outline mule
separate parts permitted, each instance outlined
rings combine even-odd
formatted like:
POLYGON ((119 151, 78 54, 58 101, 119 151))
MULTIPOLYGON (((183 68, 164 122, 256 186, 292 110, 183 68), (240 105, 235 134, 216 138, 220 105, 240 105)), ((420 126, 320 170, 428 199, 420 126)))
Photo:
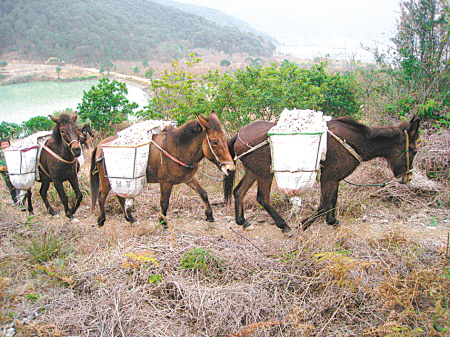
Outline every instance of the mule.
MULTIPOLYGON (((211 208, 206 191, 201 187, 196 175, 199 162, 205 157, 216 165, 224 175, 228 175, 235 171, 235 165, 228 149, 228 137, 222 128, 219 120, 213 111, 208 118, 199 115, 196 120, 188 122, 181 127, 175 128, 173 126, 165 127, 162 132, 154 135, 150 145, 148 161, 146 172, 147 183, 158 183, 160 187, 160 202, 161 212, 158 219, 164 228, 168 228, 167 213, 171 192, 174 185, 184 183, 197 193, 204 203, 206 220, 210 222, 214 221, 211 208)), ((94 211, 97 199, 100 211, 97 221, 98 226, 103 226, 106 220, 105 211, 105 200, 111 188, 107 176, 102 153, 101 145, 116 139, 115 135, 100 142, 92 153, 91 164, 91 170, 92 211, 94 211)), ((125 198, 117 196, 127 221, 133 223, 137 221, 131 213, 131 209, 125 207, 125 198)))
MULTIPOLYGON (((80 167, 77 158, 81 153, 81 148, 79 142, 79 135, 76 123, 77 115, 70 115, 63 113, 56 117, 49 115, 54 124, 51 137, 45 143, 41 144, 37 160, 37 164, 39 172, 39 180, 41 183, 40 194, 48 212, 52 215, 58 214, 53 209, 48 200, 47 194, 51 181, 57 191, 64 208, 65 215, 70 219, 72 219, 82 200, 82 193, 80 189, 77 174, 80 167), (76 195, 76 199, 73 206, 69 208, 67 196, 62 183, 69 180, 69 182, 76 195)), ((33 214, 33 209, 31 201, 31 190, 27 191, 28 209, 29 214, 33 214)))
MULTIPOLYGON (((386 158, 395 177, 399 178, 401 183, 408 183, 412 177, 412 164, 417 151, 416 142, 419 136, 419 118, 415 116, 409 122, 394 126, 370 127, 359 123, 350 117, 340 117, 327 122, 328 130, 326 159, 321 162, 320 184, 321 188, 321 201, 317 210, 312 216, 302 220, 302 226, 305 231, 319 216, 326 214, 326 224, 336 226, 340 223, 335 215, 339 183, 353 172, 362 161, 366 161, 379 157, 386 158)), ((235 199, 235 222, 249 231, 254 227, 244 218, 243 201, 246 194, 255 181, 258 181, 257 200, 269 214, 278 226, 284 233, 288 233, 291 229, 273 207, 270 201, 270 192, 274 175, 270 168, 271 164, 271 157, 267 132, 277 123, 261 121, 257 121, 241 129, 229 142, 230 153, 235 158, 239 155, 245 170, 244 176, 233 191, 234 174, 229 175, 224 182, 226 200, 230 200, 232 193, 235 199)))
POLYGON ((84 148, 89 149, 89 146, 87 142, 89 136, 92 137, 94 137, 94 133, 90 125, 90 124, 87 123, 82 126, 83 127, 78 127, 78 129, 80 133, 80 145, 86 147, 84 148))

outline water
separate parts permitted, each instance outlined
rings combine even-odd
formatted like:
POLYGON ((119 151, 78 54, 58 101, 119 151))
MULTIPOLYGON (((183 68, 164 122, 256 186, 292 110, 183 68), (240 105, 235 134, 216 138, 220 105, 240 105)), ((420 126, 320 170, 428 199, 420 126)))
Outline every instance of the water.
MULTIPOLYGON (((98 80, 92 80, 88 81, 64 82, 35 82, 3 86, 0 86, 0 122, 5 121, 18 124, 37 116, 47 116, 55 112, 67 109, 76 109, 78 104, 82 102, 83 91, 89 91, 91 87, 98 84, 98 80)), ((128 92, 127 98, 130 102, 134 102, 138 103, 140 108, 148 104, 148 95, 138 87, 127 84, 128 92)))

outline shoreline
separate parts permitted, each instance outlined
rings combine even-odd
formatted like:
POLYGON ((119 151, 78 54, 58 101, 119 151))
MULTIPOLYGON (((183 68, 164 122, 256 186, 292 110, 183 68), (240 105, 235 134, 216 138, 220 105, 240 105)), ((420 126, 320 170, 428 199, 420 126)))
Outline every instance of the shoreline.
POLYGON ((15 61, 0 69, 0 86, 37 82, 68 82, 92 80, 98 79, 105 77, 132 85, 138 87, 148 95, 150 92, 149 87, 151 84, 151 80, 137 76, 111 72, 102 74, 99 69, 93 68, 87 68, 71 65, 65 65, 61 66, 15 61), (57 68, 61 69, 58 76, 57 68))

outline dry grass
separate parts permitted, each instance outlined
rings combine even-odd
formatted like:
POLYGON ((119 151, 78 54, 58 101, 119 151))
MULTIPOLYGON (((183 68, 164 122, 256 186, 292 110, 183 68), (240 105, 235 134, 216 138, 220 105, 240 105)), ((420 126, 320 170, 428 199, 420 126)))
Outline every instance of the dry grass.
MULTIPOLYGON (((384 187, 361 187, 341 183, 338 213, 343 225, 336 230, 318 222, 306 232, 296 232, 291 239, 283 239, 273 225, 269 229, 277 239, 268 243, 251 233, 228 229, 233 215, 233 207, 221 204, 221 185, 205 176, 200 177, 210 196, 217 220, 216 229, 195 228, 198 219, 204 219, 202 202, 185 186, 174 188, 169 214, 173 224, 167 232, 156 225, 159 208, 159 187, 151 184, 137 199, 135 213, 142 223, 134 227, 125 224, 116 200, 110 196, 108 203, 107 224, 101 229, 92 226, 96 217, 89 214, 88 168, 83 168, 81 183, 85 198, 77 216, 81 223, 70 223, 66 219, 47 216, 37 194, 38 183, 33 188, 37 218, 29 219, 11 206, 4 185, 0 185, 0 325, 2 329, 13 327, 18 335, 29 336, 371 336, 443 336, 450 332, 450 267, 445 258, 445 248, 412 233, 413 229, 425 230, 422 224, 412 221, 421 211, 428 214, 427 222, 442 212, 448 217, 447 205, 436 203, 438 196, 448 192, 446 185, 438 185, 438 191, 399 185, 393 182, 384 187), (46 261, 36 260, 24 248, 25 243, 38 243, 49 237, 64 243, 64 254, 53 254, 46 261), (387 225, 376 232, 361 225, 368 223, 375 228, 382 225, 385 220, 387 225)), ((361 166, 348 180, 363 183, 384 181, 391 176, 384 161, 376 160, 361 166)), ((246 214, 260 227, 270 220, 255 201, 255 192, 253 188, 245 202, 246 214)), ((319 196, 316 190, 305 198, 302 212, 293 216, 289 222, 295 224, 313 211, 319 196)), ((275 207, 285 217, 289 215, 290 208, 288 200, 275 190, 272 194, 275 207)), ((207 164, 200 168, 205 173, 218 177, 216 169, 207 164)), ((50 202, 62 213, 56 195, 50 202)))

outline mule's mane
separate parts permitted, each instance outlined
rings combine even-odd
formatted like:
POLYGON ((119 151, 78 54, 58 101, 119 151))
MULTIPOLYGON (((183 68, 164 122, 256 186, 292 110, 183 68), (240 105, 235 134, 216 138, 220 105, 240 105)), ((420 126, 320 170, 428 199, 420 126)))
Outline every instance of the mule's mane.
MULTIPOLYGON (((202 128, 200 124, 197 120, 193 120, 188 122, 181 126, 177 128, 166 128, 165 130, 173 137, 175 141, 183 143, 191 139, 197 135, 202 132, 202 128)), ((211 128, 217 131, 222 132, 221 126, 219 122, 215 119, 210 116, 208 118, 204 118, 208 121, 211 128)))
POLYGON ((340 117, 335 119, 335 120, 352 127, 357 129, 358 133, 359 132, 369 139, 373 139, 379 137, 393 138, 399 134, 399 131, 397 127, 388 126, 372 127, 367 126, 358 122, 354 118, 347 116, 343 116, 345 117, 340 117))

